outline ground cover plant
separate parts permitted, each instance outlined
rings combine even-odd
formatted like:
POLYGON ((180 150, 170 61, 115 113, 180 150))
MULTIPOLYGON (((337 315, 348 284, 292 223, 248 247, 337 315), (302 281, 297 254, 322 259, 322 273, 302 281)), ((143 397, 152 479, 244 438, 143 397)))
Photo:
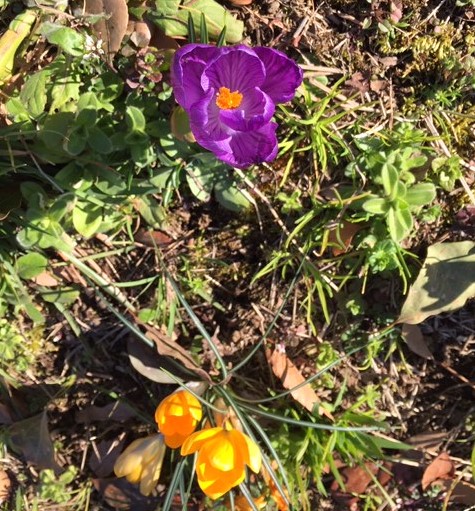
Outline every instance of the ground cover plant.
POLYGON ((0 5, 0 355, 0 509, 9 510, 392 510, 463 510, 475 507, 474 390, 475 201, 474 186, 475 11, 471 1, 393 2, 208 0, 45 2, 3 1, 0 5))

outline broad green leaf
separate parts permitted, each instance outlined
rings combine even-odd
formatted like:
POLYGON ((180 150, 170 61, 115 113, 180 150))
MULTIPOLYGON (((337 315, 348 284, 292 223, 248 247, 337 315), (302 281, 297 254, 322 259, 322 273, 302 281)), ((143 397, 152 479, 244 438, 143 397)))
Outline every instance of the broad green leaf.
POLYGON ((134 206, 138 211, 148 225, 155 228, 159 228, 164 220, 166 215, 163 207, 158 202, 154 197, 145 195, 141 195, 143 196, 135 198, 133 202, 134 206))
POLYGON ((155 3, 157 12, 165 16, 171 16, 175 15, 178 11, 179 6, 182 0, 156 0, 155 3))
POLYGON ((388 163, 389 164, 384 164, 381 170, 381 176, 382 182, 386 195, 392 199, 394 199, 397 194, 397 185, 399 180, 399 176, 397 170, 393 165, 388 163))
POLYGON ((88 170, 95 179, 95 186, 102 192, 108 195, 112 195, 112 196, 124 193, 127 187, 123 179, 115 170, 101 167, 97 165, 91 164, 88 168, 88 170))
POLYGON ((180 6, 179 10, 173 14, 172 11, 175 2, 156 0, 156 13, 159 15, 153 19, 158 26, 164 30, 166 34, 172 37, 181 36, 186 36, 188 31, 188 19, 189 13, 191 13, 195 27, 201 27, 201 15, 204 14, 209 35, 212 39, 217 40, 224 27, 226 27, 226 40, 231 43, 236 43, 242 40, 244 26, 242 21, 236 19, 230 12, 213 0, 185 0, 180 6))
POLYGON ((138 132, 137 131, 141 133, 145 132, 146 124, 146 120, 144 115, 140 109, 134 106, 127 106, 126 111, 126 122, 130 132, 134 132, 138 132))
POLYGON ((59 112, 61 113, 54 114, 47 117, 43 127, 39 132, 38 136, 45 144, 49 148, 56 150, 61 150, 62 148, 65 135, 70 129, 74 122, 74 114, 69 112, 59 112))
POLYGON ((89 146, 95 151, 100 154, 108 154, 113 151, 113 146, 111 141, 109 137, 102 130, 95 126, 87 129, 88 137, 87 141, 89 146))
POLYGON ((43 288, 41 293, 42 297, 46 302, 53 303, 59 303, 65 305, 71 304, 77 300, 79 296, 79 291, 71 287, 64 287, 57 289, 43 288))
POLYGON ((48 262, 47 258, 40 254, 35 252, 31 252, 18 258, 16 262, 16 269, 19 276, 24 279, 30 279, 35 277, 41 273, 46 269, 48 262))
POLYGON ((387 200, 383 198, 370 198, 364 202, 362 206, 364 210, 370 213, 375 214, 386 214, 389 209, 389 204, 387 200))
POLYGON ((91 203, 87 202, 79 202, 75 207, 72 213, 72 219, 75 229, 85 238, 89 238, 96 234, 100 228, 102 223, 102 208, 91 203))
POLYGON ((79 128, 80 129, 74 129, 69 132, 65 136, 63 143, 63 149, 69 154, 73 156, 77 156, 82 153, 85 149, 87 144, 87 134, 83 130, 79 128))
POLYGON ((423 321, 428 317, 442 313, 456 310, 463 306, 467 300, 475 296, 475 242, 471 241, 449 243, 438 243, 429 247, 425 262, 416 280, 410 289, 398 320, 399 323, 417 324, 423 321))
POLYGON ((202 163, 198 163, 187 167, 186 179, 191 191, 195 197, 202 201, 207 201, 210 199, 213 188, 216 182, 219 178, 219 174, 223 172, 223 168, 208 166, 202 163))
POLYGON ((130 147, 132 159, 136 166, 142 168, 152 164, 156 160, 157 156, 155 149, 150 143, 140 144, 134 145, 130 147))
POLYGON ((420 207, 428 204, 433 201, 436 195, 436 190, 435 186, 431 183, 420 183, 414 185, 408 189, 406 195, 405 199, 410 207, 420 207))
POLYGON ((20 99, 32 117, 37 117, 44 112, 47 100, 46 85, 48 81, 50 74, 49 70, 43 70, 34 74, 28 78, 20 93, 20 99))
POLYGON ((409 234, 411 230, 413 225, 413 221, 412 216, 408 208, 395 208, 391 207, 388 211, 386 219, 389 231, 391 237, 394 241, 398 242, 405 238, 409 234))
POLYGON ((43 22, 40 29, 41 33, 51 44, 59 46, 65 53, 78 58, 84 54, 85 46, 85 36, 82 34, 68 27, 49 22, 43 22))
MULTIPOLYGON (((67 105, 71 103, 76 103, 79 97, 81 82, 78 78, 68 73, 66 76, 62 76, 56 77, 51 90, 51 96, 53 100, 49 111, 54 112, 60 110, 67 105)), ((75 104, 73 108, 76 108, 75 104)))
MULTIPOLYGON (((240 212, 250 207, 253 203, 253 199, 245 189, 239 188, 234 180, 227 176, 224 178, 219 179, 215 186, 214 191, 216 200, 225 208, 235 212, 240 212)), ((222 173, 227 171, 225 169, 221 169, 222 173)))

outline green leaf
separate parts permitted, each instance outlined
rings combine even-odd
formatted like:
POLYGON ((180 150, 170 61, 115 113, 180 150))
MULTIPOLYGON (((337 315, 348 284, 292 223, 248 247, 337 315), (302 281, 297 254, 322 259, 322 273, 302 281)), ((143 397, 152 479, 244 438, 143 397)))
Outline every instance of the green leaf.
POLYGON ((436 195, 436 190, 435 186, 431 183, 420 183, 414 185, 410 188, 407 191, 405 199, 410 207, 420 207, 430 203, 433 201, 436 195))
POLYGON ((100 129, 95 126, 87 129, 88 136, 87 141, 88 145, 95 151, 100 154, 108 154, 113 151, 113 146, 111 141, 109 137, 100 129))
POLYGON ((20 93, 20 99, 28 111, 31 116, 35 118, 44 112, 47 100, 46 85, 50 75, 49 70, 44 70, 34 74, 28 78, 20 93))
MULTIPOLYGON (((217 182, 214 189, 216 200, 225 208, 235 212, 240 212, 250 207, 253 203, 252 198, 247 191, 238 187, 236 181, 225 174, 225 177, 221 177, 217 182)), ((225 173, 226 169, 222 169, 221 172, 225 173)))
POLYGON ((77 57, 84 55, 85 43, 85 36, 71 28, 49 22, 43 22, 40 29, 41 33, 51 44, 59 46, 64 52, 72 56, 77 57))
POLYGON ((400 323, 418 324, 431 316, 446 312, 451 312, 463 306, 467 300, 475 296, 475 242, 471 241, 449 243, 436 243, 428 248, 427 256, 419 275, 409 291, 398 321, 400 323))
POLYGON ((74 129, 67 133, 64 139, 63 144, 63 149, 69 154, 73 156, 77 156, 82 153, 85 149, 87 144, 87 134, 85 133, 80 129, 74 129))
POLYGON ((364 210, 370 213, 375 214, 386 214, 389 209, 389 203, 386 199, 382 198, 370 198, 364 202, 362 206, 364 210))
POLYGON ((51 96, 53 100, 49 111, 52 112, 59 110, 70 103, 76 103, 79 97, 81 82, 78 77, 76 77, 72 74, 69 73, 65 76, 56 77, 51 90, 51 96))
POLYGON ((16 269, 18 274, 20 278, 27 279, 31 279, 35 277, 41 273, 46 269, 48 262, 47 258, 38 253, 32 252, 18 258, 16 262, 16 269))
POLYGON ((89 202, 81 202, 75 205, 72 215, 72 219, 75 229, 85 238, 89 238, 96 234, 100 228, 102 223, 102 208, 89 202))
POLYGON ((144 133, 146 126, 146 120, 144 115, 140 109, 136 107, 132 106, 127 106, 126 111, 126 122, 130 132, 137 132, 144 133))
POLYGON ((171 16, 175 15, 178 11, 181 0, 156 0, 156 10, 160 13, 165 16, 171 16))
POLYGON ((395 208, 391 207, 388 212, 386 218, 389 232, 391 237, 394 241, 398 242, 405 238, 409 234, 411 230, 413 225, 413 221, 412 216, 408 208, 395 208))
POLYGON ((71 304, 77 300, 80 292, 71 287, 63 287, 59 289, 44 288, 41 293, 42 297, 46 302, 53 303, 59 303, 65 305, 71 304))
POLYGON ((95 177, 95 185, 102 193, 113 196, 124 193, 127 188, 126 184, 123 179, 115 170, 101 167, 92 164, 88 167, 88 171, 95 177))
POLYGON ((69 112, 61 112, 56 114, 50 115, 47 117, 43 127, 39 132, 38 136, 48 148, 55 150, 62 150, 65 135, 70 129, 74 122, 74 114, 69 112))
POLYGON ((181 36, 186 36, 188 31, 188 13, 191 13, 195 27, 201 27, 201 15, 204 14, 208 31, 210 37, 216 40, 219 36, 224 27, 226 27, 226 40, 231 43, 236 43, 242 40, 244 27, 243 22, 236 19, 230 12, 213 0, 186 0, 182 3, 181 8, 173 12, 172 10, 177 7, 175 2, 156 0, 156 13, 159 15, 153 19, 158 26, 164 30, 166 34, 172 37, 181 36))
POLYGON ((381 171, 381 176, 382 182, 386 195, 392 199, 396 198, 397 192, 397 186, 399 179, 399 175, 395 167, 391 164, 383 164, 381 171))
POLYGON ((195 197, 202 201, 206 201, 210 200, 212 191, 215 184, 219 177, 219 174, 223 172, 223 169, 218 167, 208 166, 202 163, 190 165, 187 168, 186 179, 191 191, 195 197))

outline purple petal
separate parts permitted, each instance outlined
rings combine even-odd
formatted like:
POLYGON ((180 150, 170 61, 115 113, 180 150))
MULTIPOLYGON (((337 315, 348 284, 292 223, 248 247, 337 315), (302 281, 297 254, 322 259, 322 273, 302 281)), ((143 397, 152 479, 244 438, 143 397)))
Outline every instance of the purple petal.
POLYGON ((276 157, 278 148, 277 145, 277 139, 275 133, 277 127, 276 123, 270 122, 258 130, 247 132, 236 132, 231 136, 230 146, 231 152, 224 157, 220 156, 221 159, 230 165, 239 168, 244 168, 254 164, 271 161, 276 157))
POLYGON ((266 78, 264 82, 260 87, 264 92, 268 94, 275 103, 281 103, 289 101, 294 97, 296 89, 302 82, 303 76, 301 68, 291 59, 281 52, 274 49, 262 47, 255 47, 254 51, 264 64, 266 71, 266 78))
POLYGON ((222 123, 234 130, 243 131, 249 131, 258 129, 268 122, 274 116, 275 106, 270 97, 257 88, 252 91, 248 91, 243 97, 240 107, 236 109, 222 110, 218 113, 222 123))
POLYGON ((177 50, 174 56, 171 75, 175 98, 178 103, 185 109, 189 109, 194 103, 203 98, 205 93, 201 85, 201 77, 207 63, 213 59, 220 50, 213 46, 198 44, 188 44, 177 50))
POLYGON ((259 86, 265 81, 265 70, 264 65, 252 49, 239 44, 239 46, 219 48, 217 56, 209 63, 204 72, 201 79, 202 88, 206 90, 211 87, 217 90, 221 87, 225 87, 232 91, 238 91, 244 94, 249 90, 259 86))
POLYGON ((210 89, 203 99, 194 104, 190 112, 190 126, 197 142, 203 147, 213 152, 218 158, 222 159, 222 155, 225 155, 231 151, 230 144, 231 135, 232 130, 223 125, 219 118, 220 111, 215 102, 215 93, 214 89, 210 89))

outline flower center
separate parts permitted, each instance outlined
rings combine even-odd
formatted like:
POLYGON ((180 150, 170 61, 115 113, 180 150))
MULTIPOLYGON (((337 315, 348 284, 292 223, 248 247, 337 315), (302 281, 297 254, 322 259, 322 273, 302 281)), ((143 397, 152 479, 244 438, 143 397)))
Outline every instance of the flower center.
POLYGON ((239 91, 231 92, 229 88, 225 87, 220 87, 216 100, 216 105, 221 109, 234 109, 240 106, 243 96, 239 91))

